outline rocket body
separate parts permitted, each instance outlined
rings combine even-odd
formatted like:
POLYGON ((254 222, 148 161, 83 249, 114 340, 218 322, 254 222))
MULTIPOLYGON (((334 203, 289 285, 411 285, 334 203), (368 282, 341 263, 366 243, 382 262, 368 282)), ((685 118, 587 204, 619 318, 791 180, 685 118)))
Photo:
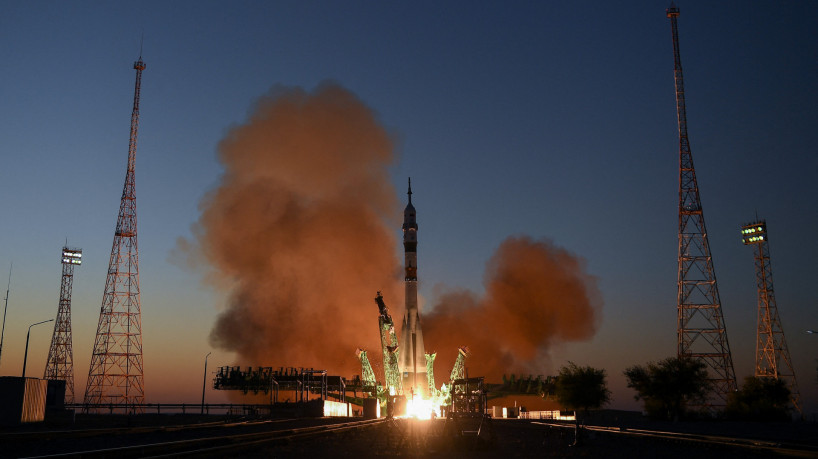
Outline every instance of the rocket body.
POLYGON ((417 292, 417 231, 416 212, 411 200, 412 191, 410 181, 408 194, 409 198, 408 204, 404 211, 403 236, 405 255, 405 313, 402 324, 400 348, 401 349, 399 367, 402 378, 403 393, 408 397, 417 396, 428 398, 429 394, 424 344, 418 307, 417 292))

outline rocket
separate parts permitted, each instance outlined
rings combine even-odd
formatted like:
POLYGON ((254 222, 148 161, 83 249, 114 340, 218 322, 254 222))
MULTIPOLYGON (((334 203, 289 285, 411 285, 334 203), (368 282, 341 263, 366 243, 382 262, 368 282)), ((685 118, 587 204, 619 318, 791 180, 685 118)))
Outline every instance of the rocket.
POLYGON ((428 397, 428 384, 424 344, 417 301, 417 232, 416 211, 412 203, 411 177, 408 189, 408 203, 404 211, 403 234, 403 239, 405 255, 405 313, 402 324, 400 348, 401 349, 399 367, 402 378, 403 394, 428 397))

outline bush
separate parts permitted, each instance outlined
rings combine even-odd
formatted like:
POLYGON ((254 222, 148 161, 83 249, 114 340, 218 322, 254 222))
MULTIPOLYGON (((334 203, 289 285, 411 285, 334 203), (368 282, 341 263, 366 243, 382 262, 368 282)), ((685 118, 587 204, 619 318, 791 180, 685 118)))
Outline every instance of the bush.
POLYGON ((786 421, 791 420, 790 409, 790 397, 791 393, 784 380, 770 377, 756 377, 752 376, 746 378, 741 389, 729 395, 725 414, 729 419, 759 421, 786 421))

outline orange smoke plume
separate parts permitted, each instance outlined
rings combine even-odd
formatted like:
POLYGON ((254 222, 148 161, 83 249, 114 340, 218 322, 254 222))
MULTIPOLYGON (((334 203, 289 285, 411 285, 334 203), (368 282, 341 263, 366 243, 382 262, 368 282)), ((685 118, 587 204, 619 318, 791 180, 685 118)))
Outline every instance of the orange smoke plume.
MULTIPOLYGON (((193 227, 193 241, 180 240, 179 247, 192 263, 207 271, 206 282, 229 291, 228 304, 218 317, 210 336, 212 346, 237 353, 240 365, 312 367, 347 376, 361 371, 354 351, 360 347, 368 349, 374 366, 381 362, 374 295, 377 289, 394 302, 403 296, 402 271, 395 255, 400 209, 387 169, 395 159, 391 135, 380 125, 375 114, 354 95, 336 84, 325 83, 311 92, 298 88, 275 88, 257 102, 246 123, 232 127, 219 145, 219 159, 225 170, 218 186, 202 199, 200 220, 193 227)), ((595 279, 586 273, 583 260, 545 240, 516 237, 505 240, 487 265, 484 299, 465 291, 446 294, 422 319, 426 348, 438 350, 439 383, 447 380, 459 346, 468 344, 473 356, 466 362, 472 376, 483 375, 496 382, 503 373, 520 372, 544 373, 550 347, 555 343, 588 339, 595 333, 600 302, 595 279)), ((388 301, 395 323, 401 322, 403 308, 388 301)))
POLYGON ((326 369, 333 374, 351 374, 361 371, 354 350, 359 347, 378 348, 376 289, 395 298, 400 291, 399 264, 395 254, 395 228, 399 226, 399 206, 386 168, 394 161, 392 137, 379 123, 374 113, 353 94, 336 84, 326 82, 310 93, 298 88, 277 87, 258 101, 246 123, 233 127, 219 145, 219 160, 226 169, 217 188, 206 195, 201 204, 202 214, 193 231, 195 242, 180 241, 190 260, 206 260, 210 283, 230 289, 229 303, 211 330, 211 345, 237 353, 242 363, 252 365, 308 367, 326 369))
MULTIPOLYGON (((587 340, 595 334, 601 301, 595 278, 586 273, 583 260, 547 240, 534 241, 526 236, 507 238, 488 262, 484 280, 486 294, 481 300, 468 291, 451 292, 442 296, 435 307, 423 317, 423 329, 427 349, 438 349, 438 361, 448 368, 453 364, 457 347, 466 344, 471 348, 471 356, 466 362, 471 376, 486 376, 490 382, 499 381, 503 374, 520 373, 546 374, 550 357, 549 350, 556 343, 587 340)), ((448 380, 448 373, 440 375, 448 380)))

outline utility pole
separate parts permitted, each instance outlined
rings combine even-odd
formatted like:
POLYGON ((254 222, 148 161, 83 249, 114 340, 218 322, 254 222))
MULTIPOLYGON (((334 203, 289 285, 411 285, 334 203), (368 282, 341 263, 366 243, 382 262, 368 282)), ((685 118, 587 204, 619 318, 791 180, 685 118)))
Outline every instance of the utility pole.
POLYGON ((10 267, 8 282, 6 294, 5 298, 5 302, 2 327, 0 331, 0 357, 2 356, 2 352, 4 333, 6 318, 7 309, 9 296, 10 287, 11 271, 12 273, 13 264, 11 264, 10 267))
POLYGON ((688 138, 683 78, 679 47, 677 19, 679 15, 679 9, 672 3, 666 12, 671 21, 674 58, 674 71, 679 138, 678 268, 677 301, 677 356, 697 359, 705 363, 709 371, 709 378, 713 386, 713 395, 702 407, 719 410, 726 406, 728 394, 736 390, 736 378, 717 286, 716 277, 709 245, 702 207, 688 138))
POLYGON ((144 392, 140 292, 138 266, 137 222, 135 187, 135 157, 137 146, 141 76, 146 66, 140 56, 134 64, 136 78, 130 132, 127 171, 115 231, 96 337, 92 354, 84 400, 84 404, 112 404, 127 413, 143 413, 144 392))
POLYGON ((202 397, 201 412, 202 416, 204 414, 205 404, 205 391, 206 387, 207 365, 207 361, 208 357, 212 354, 212 352, 208 352, 205 359, 204 368, 204 372, 202 390, 202 397))

